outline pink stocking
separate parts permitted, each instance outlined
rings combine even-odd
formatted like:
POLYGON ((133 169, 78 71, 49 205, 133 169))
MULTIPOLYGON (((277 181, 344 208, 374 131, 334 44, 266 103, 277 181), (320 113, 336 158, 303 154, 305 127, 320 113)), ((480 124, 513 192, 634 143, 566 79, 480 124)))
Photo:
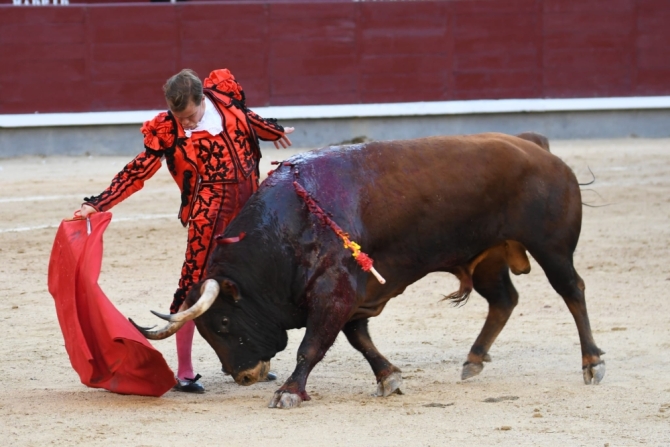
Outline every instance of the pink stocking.
POLYGON ((192 344, 195 328, 195 324, 193 321, 189 321, 176 332, 176 337, 178 364, 178 378, 183 380, 186 379, 191 379, 195 377, 193 369, 191 354, 192 354, 192 344))

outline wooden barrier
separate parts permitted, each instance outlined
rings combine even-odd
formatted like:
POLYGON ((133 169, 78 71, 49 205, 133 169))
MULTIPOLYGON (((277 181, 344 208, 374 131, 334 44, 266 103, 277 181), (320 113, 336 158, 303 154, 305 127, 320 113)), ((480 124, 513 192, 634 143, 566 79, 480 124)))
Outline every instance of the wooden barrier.
POLYGON ((244 87, 251 106, 375 103, 472 99, 640 96, 670 94, 670 7, 668 0, 519 0, 504 2, 489 0, 458 1, 368 2, 252 2, 242 3, 208 2, 89 4, 22 6, 0 4, 0 114, 163 109, 162 82, 185 66, 194 69, 204 78, 212 68, 229 67, 244 87))

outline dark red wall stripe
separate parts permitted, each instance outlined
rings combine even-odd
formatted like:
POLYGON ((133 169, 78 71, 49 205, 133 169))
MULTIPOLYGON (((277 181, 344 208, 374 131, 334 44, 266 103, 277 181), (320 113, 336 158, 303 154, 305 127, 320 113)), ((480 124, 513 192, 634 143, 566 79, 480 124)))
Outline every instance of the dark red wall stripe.
POLYGON ((655 95, 670 95, 670 3, 666 0, 461 0, 406 2, 271 2, 229 3, 215 2, 84 4, 64 6, 24 6, 0 5, 0 113, 69 112, 164 109, 161 86, 165 79, 186 66, 204 76, 214 68, 229 67, 244 86, 251 106, 361 103, 511 98, 552 98, 655 95))

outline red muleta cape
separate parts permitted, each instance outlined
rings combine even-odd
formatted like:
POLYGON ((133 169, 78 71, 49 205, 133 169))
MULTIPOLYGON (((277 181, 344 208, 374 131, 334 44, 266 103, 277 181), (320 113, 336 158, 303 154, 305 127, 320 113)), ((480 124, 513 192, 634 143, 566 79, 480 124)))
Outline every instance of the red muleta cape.
POLYGON ((63 220, 57 232, 49 262, 48 281, 49 291, 54 299, 59 322, 72 366, 79 375, 82 383, 90 387, 106 389, 115 393, 160 396, 173 387, 175 378, 160 352, 156 351, 139 331, 135 329, 107 298, 97 282, 100 274, 103 249, 102 236, 112 217, 108 211, 90 214, 91 234, 87 234, 87 220, 63 220))

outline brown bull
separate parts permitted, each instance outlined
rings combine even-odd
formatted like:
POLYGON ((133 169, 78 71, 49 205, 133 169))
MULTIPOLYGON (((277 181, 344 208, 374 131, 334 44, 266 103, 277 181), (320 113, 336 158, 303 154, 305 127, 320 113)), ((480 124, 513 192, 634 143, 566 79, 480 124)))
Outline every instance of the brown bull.
POLYGON ((376 349, 367 330, 368 318, 379 314, 389 300, 403 292, 406 287, 433 271, 453 272, 461 281, 460 289, 449 297, 457 301, 465 300, 473 288, 489 302, 489 312, 482 330, 470 350, 461 375, 465 379, 481 372, 492 344, 508 320, 519 298, 508 273, 520 274, 530 270, 526 250, 537 260, 555 291, 562 296, 574 318, 580 338, 584 383, 598 383, 606 373, 600 350, 593 340, 584 297, 584 283, 573 267, 573 255, 580 235, 582 208, 579 185, 571 169, 549 151, 546 138, 531 133, 519 137, 492 133, 476 135, 376 142, 351 146, 326 148, 290 158, 267 179, 222 236, 228 243, 219 245, 209 260, 207 280, 187 298, 191 309, 172 316, 162 316, 172 322, 162 330, 144 332, 149 338, 163 338, 173 333, 187 320, 195 318, 199 331, 218 354, 223 370, 241 384, 253 384, 266 374, 271 357, 286 347, 288 329, 306 327, 305 336, 299 348, 296 369, 271 400, 271 407, 293 407, 310 398, 305 389, 307 377, 342 331, 353 346, 365 356, 377 377, 379 395, 386 396, 400 389, 401 372, 376 349), (297 181, 375 262, 374 266, 387 280, 384 285, 360 268, 337 235, 312 213, 296 192, 297 181))

